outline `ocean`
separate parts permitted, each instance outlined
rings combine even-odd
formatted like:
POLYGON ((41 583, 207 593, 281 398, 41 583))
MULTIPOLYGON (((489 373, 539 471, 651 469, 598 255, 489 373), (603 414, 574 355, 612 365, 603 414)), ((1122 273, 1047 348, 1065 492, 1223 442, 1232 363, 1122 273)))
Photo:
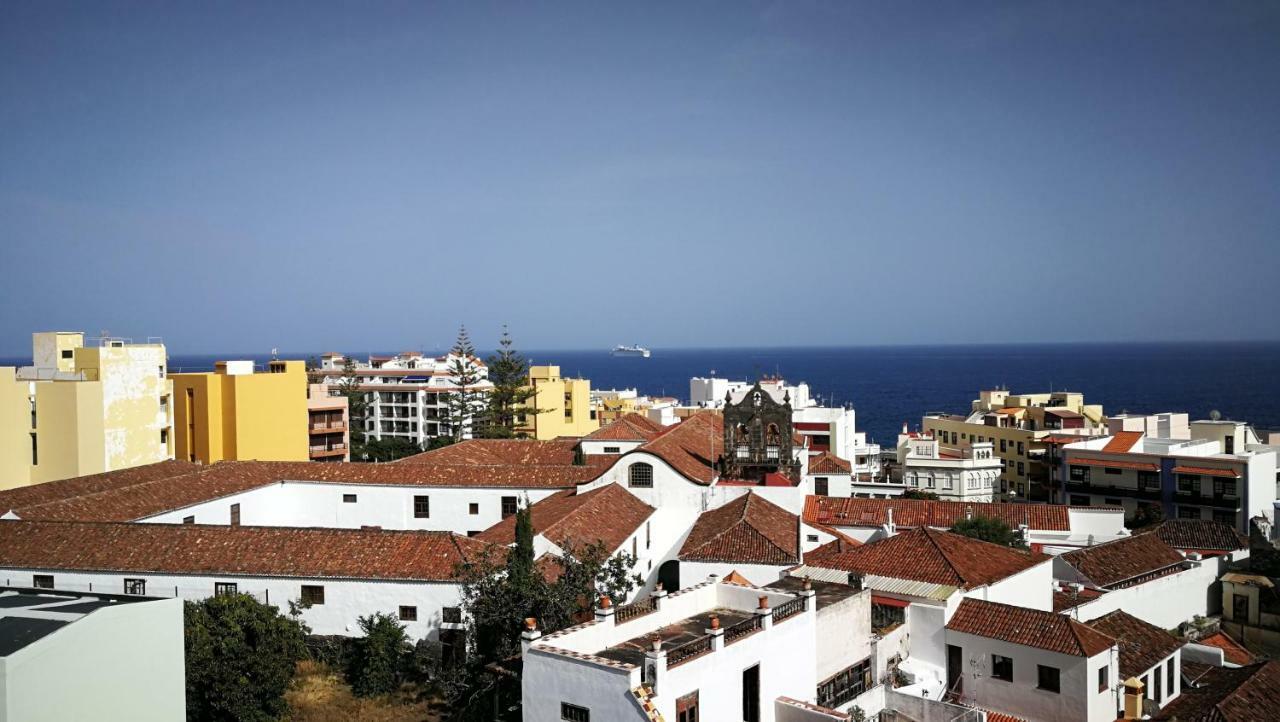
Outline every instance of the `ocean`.
MULTIPOLYGON (((915 427, 924 413, 934 411, 965 413, 981 389, 1003 386, 1015 393, 1066 390, 1084 392, 1087 403, 1101 403, 1107 413, 1185 411, 1194 418, 1205 418, 1216 409, 1225 418, 1244 420, 1261 429, 1280 429, 1280 342, 1209 342, 1040 345, 826 347, 802 348, 654 349, 651 358, 613 357, 608 350, 522 350, 534 364, 559 364, 563 375, 590 378, 593 388, 636 388, 643 394, 688 398, 688 378, 713 374, 733 379, 753 379, 763 374, 780 374, 790 382, 808 382, 812 395, 827 405, 853 404, 857 412, 857 424, 874 442, 892 446, 904 420, 915 427)), ((170 369, 209 370, 220 356, 171 354, 170 369)), ((282 353, 281 358, 307 358, 312 353, 282 353)), ((227 355, 264 362, 266 355, 227 355)), ((20 365, 30 360, 0 360, 0 365, 20 365)))

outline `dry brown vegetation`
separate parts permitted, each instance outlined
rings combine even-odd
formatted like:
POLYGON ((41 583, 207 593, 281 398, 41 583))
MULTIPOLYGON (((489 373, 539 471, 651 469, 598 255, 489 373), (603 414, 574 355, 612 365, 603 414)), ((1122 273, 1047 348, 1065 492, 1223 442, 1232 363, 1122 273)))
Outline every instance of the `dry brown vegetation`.
POLYGON ((285 696, 290 709, 281 722, 343 722, 347 720, 359 720, 363 722, 438 722, 441 718, 431 710, 426 702, 415 701, 408 694, 358 699, 340 675, 324 665, 310 660, 299 662, 293 683, 285 696))

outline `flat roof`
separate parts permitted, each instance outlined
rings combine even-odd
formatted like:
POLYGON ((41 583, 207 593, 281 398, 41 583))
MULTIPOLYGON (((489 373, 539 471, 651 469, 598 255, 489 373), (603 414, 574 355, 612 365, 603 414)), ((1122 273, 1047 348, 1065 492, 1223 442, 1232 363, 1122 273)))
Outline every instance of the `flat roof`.
POLYGON ((0 590, 0 657, 8 656, 103 607, 156 600, 152 597, 66 592, 60 590, 12 589, 0 590))
MULTIPOLYGON (((847 584, 809 579, 810 584, 816 595, 816 609, 820 611, 828 605, 835 604, 859 594, 861 590, 847 584)), ((802 577, 786 576, 765 586, 764 589, 771 589, 793 593, 803 591, 806 579, 802 577)))
POLYGON ((721 629, 725 629, 754 617, 756 613, 720 607, 708 610, 698 615, 689 617, 657 630, 652 631, 612 646, 602 651, 598 652, 596 656, 639 666, 643 665, 646 652, 652 649, 652 642, 656 639, 661 641, 662 649, 667 651, 706 636, 712 614, 719 617, 721 629))

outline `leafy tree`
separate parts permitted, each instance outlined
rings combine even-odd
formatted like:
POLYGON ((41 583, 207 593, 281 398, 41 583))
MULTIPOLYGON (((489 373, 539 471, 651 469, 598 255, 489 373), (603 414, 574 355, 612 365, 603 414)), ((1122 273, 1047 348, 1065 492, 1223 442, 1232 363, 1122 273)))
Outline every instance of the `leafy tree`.
POLYGON ((365 636, 354 640, 346 671, 346 678, 355 695, 363 697, 390 693, 398 689, 405 680, 413 648, 409 641, 403 625, 393 616, 379 612, 372 615, 359 618, 358 623, 365 636))
POLYGON ((1026 548, 1026 544, 1017 533, 1001 520, 983 516, 972 516, 974 517, 959 520, 952 525, 951 532, 988 542, 1016 548, 1026 548))
POLYGON ((1165 520, 1164 514, 1160 505, 1148 503, 1140 503, 1132 516, 1125 523, 1128 528, 1133 529, 1138 529, 1157 524, 1165 520))
POLYGON ((359 387, 359 378, 354 360, 348 356, 343 362, 342 375, 338 385, 339 394, 347 399, 348 407, 348 414, 350 421, 350 439, 353 449, 352 458, 362 458, 366 436, 364 430, 364 423, 368 405, 365 399, 365 394, 359 387))
POLYGON ((938 500, 939 498, 937 492, 922 491, 915 489, 906 489, 901 497, 905 499, 930 500, 938 500))
POLYGON ((322 383, 323 377, 320 360, 317 356, 313 355, 307 358, 305 362, 305 369, 308 385, 322 383))
POLYGON ((454 441, 460 441, 470 437, 472 429, 484 427, 485 393, 480 387, 481 376, 475 350, 463 325, 450 352, 448 371, 454 390, 446 396, 444 424, 454 441))
POLYGON ((218 595, 199 602, 186 602, 184 613, 187 719, 196 722, 231 720, 265 722, 277 720, 286 708, 284 694, 293 676, 296 663, 305 656, 305 626, 297 619, 280 614, 278 608, 261 603, 248 594, 218 595))
POLYGON ((494 385, 488 399, 488 408, 486 422, 480 430, 479 436, 486 438, 513 438, 519 435, 516 429, 518 417, 524 415, 540 413, 528 402, 536 396, 536 390, 528 383, 529 362, 513 346, 513 341, 504 325, 498 351, 487 359, 489 381, 494 385))
POLYGON ((372 439, 365 442, 362 446, 361 456, 365 461, 374 462, 387 462, 421 453, 422 449, 415 443, 407 439, 399 437, 389 437, 384 439, 372 439))

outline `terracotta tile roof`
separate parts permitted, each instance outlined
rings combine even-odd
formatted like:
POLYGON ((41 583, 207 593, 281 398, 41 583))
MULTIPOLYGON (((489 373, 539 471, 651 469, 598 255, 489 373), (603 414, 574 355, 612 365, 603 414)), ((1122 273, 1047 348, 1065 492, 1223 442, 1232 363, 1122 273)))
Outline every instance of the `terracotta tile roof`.
POLYGON ((1141 675, 1177 651, 1184 643, 1164 630, 1139 619, 1120 609, 1088 622, 1088 626, 1115 639, 1119 648, 1119 671, 1121 680, 1141 675))
POLYGON ((456 579, 455 566, 481 552, 487 545, 479 541, 444 532, 124 523, 0 521, 0 566, 11 568, 209 575, 213 574, 444 581, 456 579))
POLYGON ((1039 443, 1058 444, 1064 444, 1073 443, 1087 439, 1088 437, 1078 435, 1064 434, 1049 434, 1034 440, 1039 443))
POLYGON ((1032 529, 1059 531, 1070 531, 1069 507, 1060 505, 1013 503, 992 503, 937 501, 910 499, 872 499, 829 497, 810 495, 805 500, 804 517, 806 522, 845 526, 880 526, 887 523, 888 509, 893 509, 894 522, 897 527, 930 526, 948 528, 969 514, 998 519, 1013 528, 1025 523, 1032 529))
POLYGON ((1121 431, 1114 434, 1101 451, 1105 453, 1118 453, 1127 452, 1134 447, 1143 436, 1143 432, 1129 431, 1121 431))
POLYGON ((762 497, 749 492, 717 508, 701 514, 690 531, 678 555, 681 561, 697 561, 766 564, 794 564, 799 562, 799 518, 762 497))
POLYGON ((402 464, 492 465, 512 464, 526 466, 571 466, 574 462, 577 439, 535 440, 493 439, 472 439, 400 459, 393 463, 402 464))
POLYGON ((1068 457, 1067 463, 1074 465, 1107 467, 1146 471, 1159 471, 1159 466, 1155 463, 1139 462, 1109 459, 1105 459, 1074 457, 1068 457))
POLYGON ((1198 688, 1184 688, 1181 694, 1153 716, 1154 720, 1178 720, 1182 722, 1228 722, 1265 720, 1274 718, 1276 700, 1280 699, 1280 662, 1271 661, 1238 668, 1218 668, 1210 671, 1200 678, 1198 688))
POLYGON ((645 441, 651 440, 663 431, 663 427, 659 424, 638 413, 629 413, 587 435, 583 438, 590 440, 645 441))
POLYGON ((182 476, 155 479, 123 486, 104 488, 62 485, 43 502, 14 508, 16 515, 25 520, 131 521, 282 481, 437 487, 541 488, 548 489, 568 488, 596 479, 608 465, 562 466, 399 464, 223 461, 182 476))
POLYGON ((994 411, 998 414, 1013 415, 1027 411, 1025 407, 1006 407, 994 411))
POLYGON ((1003 713, 988 710, 984 708, 983 710, 986 714, 986 722, 1029 722, 1024 718, 1018 717, 1003 713))
POLYGON ((1155 533, 1167 544, 1175 549, 1186 551, 1223 552, 1247 549, 1249 545, 1248 539, 1228 524, 1211 520, 1169 519, 1142 533, 1155 533))
MULTIPOLYGON (((611 553, 625 542, 653 513, 654 509, 618 484, 610 484, 578 495, 571 490, 559 492, 530 506, 534 531, 563 549, 567 545, 579 546, 600 541, 611 553)), ((516 517, 510 516, 478 535, 477 539, 506 545, 514 542, 516 517)))
POLYGON ((852 473, 852 466, 850 462, 839 457, 829 452, 824 452, 810 459, 809 464, 809 474, 830 474, 839 475, 852 473))
POLYGON ((1211 665, 1190 661, 1184 658, 1180 664, 1184 690, 1188 689, 1192 686, 1198 686, 1200 679, 1215 668, 1211 665))
POLYGON ((1240 474, 1236 471, 1230 469, 1190 466, 1185 466, 1179 465, 1172 468, 1173 473, 1215 476, 1229 478, 1239 478, 1240 474))
POLYGON ((1177 551, 1166 544, 1157 534, 1147 533, 1065 553, 1060 558, 1097 585, 1105 588, 1118 586, 1144 576, 1156 574, 1183 563, 1184 559, 1177 551))
POLYGON ((964 588, 983 586, 1011 576, 1050 559, 1047 555, 1019 550, 925 527, 921 527, 880 540, 854 547, 834 541, 805 555, 805 565, 882 576, 964 588))
POLYGON ((723 439, 723 423, 721 415, 714 412, 698 412, 672 426, 666 427, 651 440, 629 453, 646 452, 662 458, 679 473, 690 480, 708 486, 717 477, 715 465, 722 455, 723 439))
POLYGON ((1109 649, 1115 643, 1112 638, 1062 614, 991 602, 966 597, 960 604, 946 626, 947 630, 970 634, 1072 656, 1092 657, 1109 649))
POLYGON ((1214 647, 1223 650, 1225 660, 1230 663, 1243 666, 1255 662, 1256 658, 1250 651, 1241 645, 1224 632, 1220 631, 1198 640, 1198 644, 1214 647))
POLYGON ((1076 591, 1071 588, 1065 588, 1055 587, 1053 594, 1053 611, 1060 612, 1070 609, 1102 596, 1105 592, 1093 589, 1086 588, 1076 591))
POLYGON ((0 515, 11 510, 83 495, 123 488, 159 479, 165 479, 192 473, 202 469, 200 465, 188 462, 171 460, 127 469, 42 483, 0 491, 0 515))

